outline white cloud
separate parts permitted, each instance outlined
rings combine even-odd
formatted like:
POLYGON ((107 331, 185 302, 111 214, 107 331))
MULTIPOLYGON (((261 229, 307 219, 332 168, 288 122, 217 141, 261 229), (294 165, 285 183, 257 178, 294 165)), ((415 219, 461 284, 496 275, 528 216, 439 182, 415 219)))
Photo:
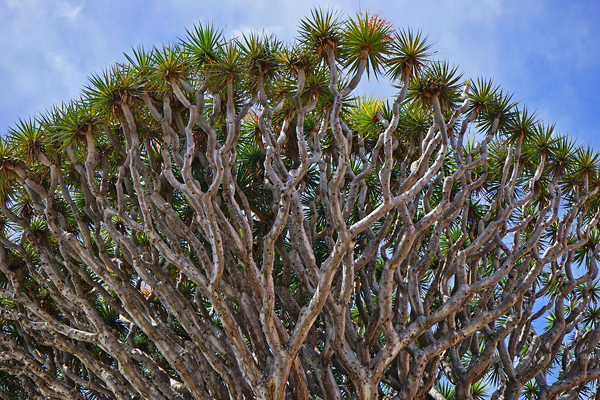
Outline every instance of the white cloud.
POLYGON ((75 6, 67 2, 62 2, 58 7, 56 11, 57 16, 65 18, 69 20, 73 20, 79 15, 83 8, 83 4, 75 6))

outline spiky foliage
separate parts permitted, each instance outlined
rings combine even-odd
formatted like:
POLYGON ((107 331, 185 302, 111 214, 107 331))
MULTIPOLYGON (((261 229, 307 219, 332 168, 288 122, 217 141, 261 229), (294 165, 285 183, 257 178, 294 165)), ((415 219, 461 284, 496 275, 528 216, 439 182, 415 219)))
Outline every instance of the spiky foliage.
POLYGON ((509 143, 525 140, 532 136, 538 120, 534 113, 530 113, 525 107, 521 110, 516 109, 516 111, 512 113, 511 118, 503 132, 506 136, 509 143))
POLYGON ((414 76, 419 74, 426 64, 428 59, 432 55, 431 51, 432 45, 421 31, 415 31, 409 28, 395 32, 395 38, 391 44, 390 55, 387 61, 389 69, 389 75, 395 80, 401 80, 405 77, 410 80, 414 76))
POLYGON ((121 103, 130 103, 139 97, 143 89, 138 76, 133 68, 128 65, 116 65, 107 70, 103 70, 100 74, 93 74, 90 78, 90 83, 84 90, 84 94, 88 97, 90 105, 99 111, 112 113, 112 117, 116 118, 121 103))
POLYGON ((369 137, 367 136, 378 137, 383 128, 378 118, 384 118, 382 114, 384 103, 381 99, 373 97, 368 98, 362 98, 357 101, 352 108, 348 117, 348 120, 351 124, 351 126, 354 131, 360 132, 363 137, 369 137))
POLYGON ((340 14, 332 10, 312 9, 311 16, 304 19, 300 22, 299 35, 300 42, 305 46, 314 50, 318 56, 324 57, 329 49, 337 53, 339 43, 342 38, 342 29, 343 23, 340 14))
MULTIPOLYGON (((508 127, 516 107, 517 103, 512 99, 513 95, 505 92, 501 88, 496 87, 491 90, 484 87, 479 88, 477 84, 475 87, 477 97, 472 100, 483 101, 484 108, 477 114, 477 118, 481 127, 488 131, 495 129, 500 132, 504 132, 508 127), (486 97, 481 98, 482 94, 486 97)), ((474 102, 473 104, 478 104, 474 102)))
POLYGON ((279 69, 280 58, 279 50, 282 44, 276 40, 274 35, 268 36, 264 35, 260 36, 255 33, 243 36, 238 42, 246 65, 251 76, 256 76, 260 74, 270 77, 279 69))
POLYGON ((208 65, 207 70, 208 71, 207 82, 210 86, 211 90, 217 92, 224 89, 230 83, 234 81, 240 81, 245 71, 242 61, 242 53, 236 42, 228 42, 218 48, 216 59, 208 65))
POLYGON ((359 13, 354 19, 349 19, 346 25, 342 36, 344 43, 342 56, 345 60, 346 65, 351 72, 355 72, 358 68, 361 61, 366 53, 366 67, 367 77, 372 71, 375 76, 379 75, 392 42, 392 28, 390 22, 384 19, 377 14, 369 14, 368 12, 363 15, 359 13))
POLYGON ((5 141, 0 138, 0 200, 3 202, 7 202, 11 200, 14 193, 16 184, 15 179, 14 167, 24 162, 14 155, 14 151, 5 141))
POLYGON ((205 25, 197 25, 191 30, 187 30, 187 38, 182 41, 182 45, 188 54, 192 61, 198 67, 198 73, 201 73, 205 65, 214 62, 218 59, 218 51, 225 41, 222 34, 222 31, 211 24, 205 25))
POLYGON ((430 64, 423 70, 422 74, 416 75, 410 82, 409 87, 409 99, 414 100, 421 104, 423 108, 427 108, 431 107, 432 98, 437 98, 442 108, 445 112, 451 109, 458 103, 460 94, 462 74, 459 73, 457 67, 450 67, 448 63, 444 62, 436 62, 430 64))

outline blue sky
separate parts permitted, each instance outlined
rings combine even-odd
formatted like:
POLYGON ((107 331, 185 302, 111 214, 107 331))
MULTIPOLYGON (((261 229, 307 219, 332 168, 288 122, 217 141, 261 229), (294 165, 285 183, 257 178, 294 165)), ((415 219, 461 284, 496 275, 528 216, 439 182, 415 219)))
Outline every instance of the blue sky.
MULTIPOLYGON (((493 78, 531 110, 535 110, 550 123, 556 121, 559 132, 572 134, 582 144, 589 144, 600 150, 600 133, 597 123, 597 105, 600 92, 600 3, 595 0, 521 0, 453 0, 439 1, 425 0, 359 1, 297 1, 186 0, 156 1, 148 0, 0 0, 0 135, 20 117, 34 116, 52 105, 78 97, 90 74, 123 59, 123 53, 140 45, 147 47, 176 41, 196 23, 212 22, 224 28, 228 37, 253 30, 264 30, 290 41, 296 34, 298 23, 315 6, 330 7, 353 15, 358 9, 382 12, 395 26, 423 29, 435 43, 436 56, 458 66, 465 76, 493 78)), ((360 88, 365 93, 371 89, 375 95, 390 95, 389 89, 381 84, 360 88)))

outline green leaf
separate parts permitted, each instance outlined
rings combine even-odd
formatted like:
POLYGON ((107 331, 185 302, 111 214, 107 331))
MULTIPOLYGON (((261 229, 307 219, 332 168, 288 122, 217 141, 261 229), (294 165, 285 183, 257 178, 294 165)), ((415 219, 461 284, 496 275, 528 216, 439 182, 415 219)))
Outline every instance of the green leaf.
POLYGON ((366 56, 367 63, 366 67, 367 77, 372 70, 375 76, 380 74, 389 51, 392 40, 392 27, 390 22, 382 18, 377 14, 369 14, 368 12, 363 16, 361 13, 357 14, 355 19, 351 19, 346 22, 344 31, 342 35, 343 40, 342 55, 344 59, 344 63, 351 73, 356 71, 362 59, 366 56))
POLYGON ((410 80, 414 76, 420 73, 426 64, 428 59, 432 54, 430 51, 433 45, 428 42, 428 37, 423 35, 422 31, 414 31, 409 28, 395 33, 389 52, 389 56, 387 60, 388 73, 393 80, 404 80, 406 78, 410 80))
POLYGON ((342 37, 342 33, 341 28, 343 24, 338 13, 331 10, 323 10, 319 8, 311 10, 311 17, 303 19, 300 23, 299 36, 299 41, 305 46, 314 50, 318 56, 323 57, 328 50, 333 50, 336 54, 338 50, 338 45, 342 37))

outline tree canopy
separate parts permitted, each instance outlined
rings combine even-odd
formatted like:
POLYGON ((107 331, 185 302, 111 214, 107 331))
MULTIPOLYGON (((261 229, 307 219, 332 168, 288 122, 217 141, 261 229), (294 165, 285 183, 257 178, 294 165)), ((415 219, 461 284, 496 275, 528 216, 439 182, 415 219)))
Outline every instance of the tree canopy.
POLYGON ((16 124, 0 141, 0 397, 7 399, 452 399, 594 399, 600 376, 600 286, 598 282, 600 154, 557 132, 489 78, 467 79, 449 63, 433 59, 433 46, 421 31, 397 28, 377 14, 361 13, 347 17, 333 11, 315 10, 300 23, 297 38, 290 44, 263 33, 248 33, 229 40, 213 24, 196 25, 178 42, 164 47, 133 49, 127 60, 92 76, 78 99, 16 124), (360 80, 388 79, 398 92, 391 98, 356 96, 360 80))

